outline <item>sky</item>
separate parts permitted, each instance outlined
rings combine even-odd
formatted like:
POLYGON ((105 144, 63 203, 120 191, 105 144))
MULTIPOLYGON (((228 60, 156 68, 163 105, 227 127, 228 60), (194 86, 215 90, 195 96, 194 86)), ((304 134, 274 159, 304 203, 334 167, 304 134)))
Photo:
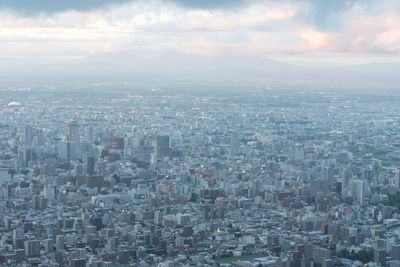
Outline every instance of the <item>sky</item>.
POLYGON ((400 1, 396 0, 203 0, 12 0, 1 0, 0 5, 0 65, 13 59, 27 63, 48 60, 71 61, 88 59, 92 61, 101 60, 110 55, 127 55, 125 61, 137 55, 145 57, 175 53, 208 57, 223 55, 236 55, 274 59, 287 63, 304 65, 335 64, 355 65, 376 62, 400 62, 400 1))

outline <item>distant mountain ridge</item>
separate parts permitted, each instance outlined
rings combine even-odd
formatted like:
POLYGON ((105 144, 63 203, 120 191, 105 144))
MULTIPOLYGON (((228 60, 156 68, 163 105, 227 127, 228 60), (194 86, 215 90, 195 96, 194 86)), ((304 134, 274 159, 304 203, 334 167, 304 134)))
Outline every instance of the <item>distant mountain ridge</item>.
POLYGON ((74 82, 108 82, 113 83, 122 81, 127 82, 172 82, 176 81, 241 83, 283 85, 294 86, 298 85, 338 87, 349 86, 349 87, 378 86, 393 87, 400 82, 400 63, 374 63, 362 65, 342 66, 325 64, 328 67, 306 67, 289 64, 268 58, 253 56, 229 55, 209 56, 180 54, 182 53, 156 54, 150 57, 145 56, 119 53, 121 54, 107 54, 80 59, 67 60, 43 58, 34 60, 21 58, 12 59, 8 58, 0 58, 0 78, 4 79, 8 77, 25 80, 33 79, 38 80, 46 80, 54 82, 58 80, 74 82))

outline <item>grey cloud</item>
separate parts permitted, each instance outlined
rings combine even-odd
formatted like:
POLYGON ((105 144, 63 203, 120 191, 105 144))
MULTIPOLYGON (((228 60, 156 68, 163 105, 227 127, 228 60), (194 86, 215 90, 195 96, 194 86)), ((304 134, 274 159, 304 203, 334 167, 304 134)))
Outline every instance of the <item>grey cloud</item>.
MULTIPOLYGON (((353 8, 355 4, 359 4, 365 7, 370 7, 374 4, 379 3, 379 0, 329 0, 325 1, 321 0, 303 0, 303 2, 310 3, 312 8, 312 12, 307 18, 304 13, 302 17, 319 29, 326 31, 336 31, 342 29, 343 13, 353 8)), ((291 2, 297 2, 299 1, 293 0, 288 0, 291 2)))
POLYGON ((167 2, 172 2, 179 5, 190 8, 191 8, 211 9, 216 8, 227 8, 240 6, 240 5, 248 3, 250 1, 242 0, 167 0, 167 2))
POLYGON ((324 1, 314 0, 306 0, 312 4, 312 11, 311 22, 318 28, 323 30, 332 31, 340 30, 342 27, 342 22, 341 13, 351 8, 358 0, 351 0, 347 1, 339 0, 324 1))
MULTIPOLYGON (((140 0, 0 0, 0 10, 10 10, 25 16, 36 15, 42 13, 49 14, 71 10, 84 11, 102 8, 112 5, 117 5, 140 0)), ((317 28, 326 31, 334 31, 341 30, 342 26, 342 19, 343 13, 353 7, 355 3, 368 6, 374 3, 379 3, 380 0, 284 0, 274 3, 297 3, 301 2, 311 4, 311 14, 301 11, 298 15, 299 19, 313 25, 317 28)), ((275 1, 267 0, 153 0, 162 3, 170 3, 175 4, 184 8, 193 9, 228 9, 240 7, 253 3, 272 3, 275 1)), ((150 0, 141 0, 145 2, 150 0)))
POLYGON ((113 4, 120 4, 133 1, 131 0, 67 0, 34 0, 36 1, 28 0, 2 0, 0 3, 0 9, 5 10, 10 10, 27 15, 31 14, 44 13, 53 13, 60 12, 68 10, 80 10, 84 11, 101 7, 113 4))
MULTIPOLYGON (((26 15, 34 15, 40 13, 53 13, 62 12, 68 10, 86 11, 88 10, 102 8, 106 6, 122 4, 129 2, 133 2, 138 0, 0 0, 0 10, 9 10, 26 15)), ((159 0, 162 2, 167 2, 176 4, 183 7, 192 8, 208 9, 221 8, 227 8, 237 6, 248 1, 246 0, 159 0)))

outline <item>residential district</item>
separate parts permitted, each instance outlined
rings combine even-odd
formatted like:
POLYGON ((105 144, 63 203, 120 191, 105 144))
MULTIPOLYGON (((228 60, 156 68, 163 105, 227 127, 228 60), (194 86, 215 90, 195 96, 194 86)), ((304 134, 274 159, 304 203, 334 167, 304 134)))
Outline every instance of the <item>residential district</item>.
POLYGON ((120 266, 266 266, 271 267, 400 266, 400 102, 400 95, 374 93, 352 94, 348 92, 293 90, 258 88, 234 90, 182 92, 178 90, 169 92, 156 88, 142 92, 92 89, 74 91, 28 90, 10 90, 0 95, 0 266, 80 266, 97 267, 120 266))

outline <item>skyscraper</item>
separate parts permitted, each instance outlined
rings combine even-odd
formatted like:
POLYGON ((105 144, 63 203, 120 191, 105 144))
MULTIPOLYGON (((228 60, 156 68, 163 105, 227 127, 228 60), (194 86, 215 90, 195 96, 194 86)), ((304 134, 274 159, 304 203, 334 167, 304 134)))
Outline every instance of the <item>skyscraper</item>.
POLYGON ((57 235, 56 238, 56 249, 59 250, 64 250, 65 242, 65 236, 63 235, 57 235))
POLYGON ((27 240, 29 241, 25 241, 25 255, 28 257, 40 257, 40 241, 38 240, 27 240))
POLYGON ((32 145, 33 137, 32 130, 31 126, 27 125, 25 125, 24 130, 23 139, 24 145, 28 147, 32 145))
POLYGON ((93 128, 92 126, 88 126, 86 129, 86 137, 90 145, 91 144, 92 144, 94 140, 94 133, 93 128))
POLYGON ((30 160, 31 162, 32 158, 32 152, 30 148, 24 148, 19 150, 18 151, 18 160, 19 166, 23 167, 27 167, 30 160))
POLYGON ((304 152, 304 148, 302 144, 295 144, 294 156, 294 160, 297 162, 300 162, 304 160, 305 153, 304 152))
POLYGON ((342 178, 342 187, 345 188, 349 186, 351 177, 351 172, 348 170, 344 168, 342 171, 341 180, 342 178))
POLYGON ((16 228, 18 229, 13 230, 13 244, 14 248, 18 249, 22 249, 24 245, 24 230, 20 228, 16 228))
POLYGON ((87 175, 93 175, 95 172, 95 157, 92 155, 85 155, 84 157, 85 167, 85 171, 87 175))
POLYGON ((45 240, 45 252, 48 253, 54 252, 53 251, 53 239, 49 238, 45 240))
POLYGON ((67 125, 67 136, 66 140, 68 141, 72 141, 77 143, 78 144, 80 143, 79 126, 79 125, 77 121, 70 121, 67 125))
POLYGON ((391 256, 393 260, 400 260, 400 245, 398 244, 392 244, 391 247, 391 256))
POLYGON ((77 150, 77 145, 75 142, 69 141, 62 141, 58 143, 58 156, 60 159, 69 160, 76 160, 77 158, 78 153, 77 150))
POLYGON ((238 136, 237 132, 235 132, 231 134, 230 138, 231 152, 231 156, 237 156, 239 153, 239 143, 238 136))
POLYGON ((394 184, 393 184, 396 189, 399 189, 400 187, 400 170, 398 167, 395 171, 395 176, 393 180, 394 180, 394 184))
POLYGON ((156 149, 157 157, 160 157, 169 156, 171 151, 170 146, 170 137, 167 135, 157 135, 156 139, 156 143, 155 145, 156 149))
POLYGON ((365 195, 365 185, 363 180, 357 180, 357 199, 358 203, 362 206, 366 203, 364 203, 365 195))
POLYGON ((77 121, 73 120, 73 121, 68 122, 67 126, 67 130, 66 141, 74 142, 76 145, 76 154, 79 158, 80 156, 80 138, 79 129, 79 125, 77 121))
POLYGON ((386 266, 386 250, 384 249, 375 249, 374 252, 374 263, 380 264, 378 265, 380 266, 386 266))

